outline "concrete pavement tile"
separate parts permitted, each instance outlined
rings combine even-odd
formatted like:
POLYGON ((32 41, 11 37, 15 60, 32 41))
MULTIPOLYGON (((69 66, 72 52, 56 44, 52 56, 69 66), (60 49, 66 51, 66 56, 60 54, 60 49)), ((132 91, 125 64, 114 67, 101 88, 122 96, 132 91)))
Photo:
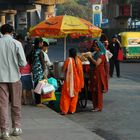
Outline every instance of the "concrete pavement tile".
POLYGON ((104 140, 104 139, 94 133, 93 133, 81 126, 65 117, 60 115, 52 110, 48 108, 46 109, 45 110, 40 108, 40 109, 32 107, 33 106, 25 106, 27 107, 23 107, 23 132, 22 137, 21 135, 22 140, 61 140, 73 140, 71 139, 80 140, 104 140))

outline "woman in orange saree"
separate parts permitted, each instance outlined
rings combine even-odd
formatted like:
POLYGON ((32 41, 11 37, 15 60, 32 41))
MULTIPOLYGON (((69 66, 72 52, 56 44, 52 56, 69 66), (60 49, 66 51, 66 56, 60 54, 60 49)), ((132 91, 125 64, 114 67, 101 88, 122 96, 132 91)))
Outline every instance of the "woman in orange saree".
POLYGON ((69 56, 66 61, 65 61, 63 66, 63 70, 65 74, 65 77, 64 82, 62 88, 61 96, 60 101, 60 105, 61 113, 62 115, 66 115, 67 113, 71 113, 71 114, 75 113, 78 100, 78 94, 84 86, 84 82, 83 69, 81 60, 78 58, 77 54, 76 49, 73 48, 69 50, 69 56))

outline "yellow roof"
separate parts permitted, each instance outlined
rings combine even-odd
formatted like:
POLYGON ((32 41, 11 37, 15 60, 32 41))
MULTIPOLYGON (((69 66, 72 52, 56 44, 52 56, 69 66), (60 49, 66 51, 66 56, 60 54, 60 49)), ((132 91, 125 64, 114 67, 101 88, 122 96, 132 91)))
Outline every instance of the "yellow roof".
POLYGON ((129 44, 131 43, 128 41, 133 40, 139 40, 140 38, 140 32, 123 32, 118 34, 121 36, 121 42, 122 46, 126 47, 131 46, 133 46, 129 44))
POLYGON ((135 38, 133 37, 137 38, 140 37, 140 32, 122 32, 120 33, 119 34, 119 35, 127 38, 135 38))

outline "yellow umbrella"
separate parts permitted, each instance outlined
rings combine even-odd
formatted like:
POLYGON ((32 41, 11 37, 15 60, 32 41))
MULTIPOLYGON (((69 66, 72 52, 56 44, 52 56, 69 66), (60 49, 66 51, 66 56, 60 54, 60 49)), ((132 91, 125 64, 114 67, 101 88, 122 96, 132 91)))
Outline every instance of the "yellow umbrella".
POLYGON ((90 36, 94 38, 97 37, 99 37, 102 31, 101 29, 95 26, 91 23, 90 22, 80 18, 72 16, 66 15, 62 15, 64 16, 58 16, 52 17, 48 19, 41 22, 32 28, 30 30, 30 35, 33 36, 39 36, 49 38, 60 38, 64 37, 64 60, 66 57, 66 37, 69 35, 75 38, 81 36, 90 36))

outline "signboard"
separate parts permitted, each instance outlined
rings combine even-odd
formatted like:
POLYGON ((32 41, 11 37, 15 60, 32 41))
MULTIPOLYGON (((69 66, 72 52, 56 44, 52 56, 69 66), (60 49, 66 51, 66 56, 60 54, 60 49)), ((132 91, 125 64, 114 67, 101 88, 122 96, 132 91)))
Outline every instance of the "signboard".
POLYGON ((140 38, 129 38, 128 41, 129 46, 134 46, 132 47, 136 46, 140 46, 140 38))
POLYGON ((131 15, 131 5, 120 5, 119 8, 119 16, 126 17, 130 17, 131 15))
POLYGON ((94 13, 93 16, 93 24, 98 27, 101 27, 101 25, 102 13, 94 13))
POLYGON ((93 14, 92 21, 93 19, 93 24, 98 27, 101 27, 102 17, 102 5, 100 4, 93 4, 92 6, 93 14))
POLYGON ((99 4, 97 4, 93 5, 95 4, 92 5, 93 13, 97 12, 95 13, 97 13, 101 12, 102 8, 103 7, 99 4))
POLYGON ((103 28, 107 27, 109 22, 108 19, 102 19, 101 27, 103 28))

